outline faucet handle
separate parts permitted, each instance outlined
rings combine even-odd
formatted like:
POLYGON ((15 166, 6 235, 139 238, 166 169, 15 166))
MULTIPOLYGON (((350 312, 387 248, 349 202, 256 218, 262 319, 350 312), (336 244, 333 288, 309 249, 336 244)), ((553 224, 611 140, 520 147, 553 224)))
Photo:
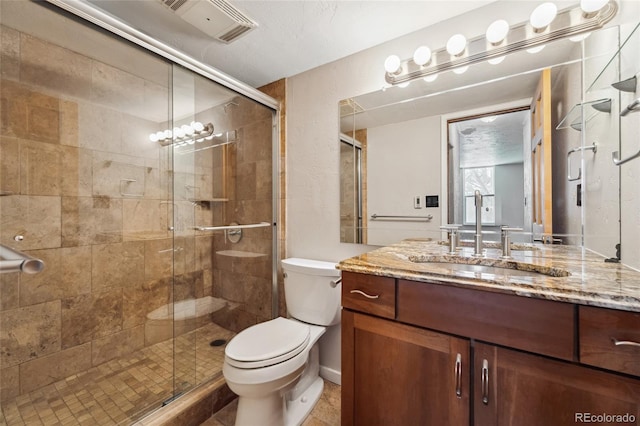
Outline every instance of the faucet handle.
POLYGON ((456 249, 459 244, 459 239, 458 230, 463 225, 457 224, 448 224, 440 226, 440 229, 446 230, 449 236, 449 254, 453 255, 456 254, 456 249))
POLYGON ((514 231, 521 231, 524 229, 517 227, 510 227, 506 225, 501 226, 502 234, 501 242, 502 250, 502 254, 501 258, 506 259, 511 258, 511 244, 509 234, 509 232, 514 231))

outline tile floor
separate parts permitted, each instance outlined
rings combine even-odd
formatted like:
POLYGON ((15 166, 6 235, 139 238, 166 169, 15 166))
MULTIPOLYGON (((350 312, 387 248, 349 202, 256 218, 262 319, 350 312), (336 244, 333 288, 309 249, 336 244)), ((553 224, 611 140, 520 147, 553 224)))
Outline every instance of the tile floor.
MULTIPOLYGON (((340 386, 325 380, 325 385, 320 399, 308 417, 302 424, 302 426, 336 426, 340 425, 340 386)), ((199 426, 234 426, 236 409, 238 400, 236 399, 199 426)))
MULTIPOLYGON (((89 370, 4 402, 0 414, 0 426, 83 425, 89 426, 129 424, 170 397, 174 386, 174 339, 170 339, 123 357, 102 364, 89 370), (147 407, 143 412, 140 407, 147 407)), ((180 392, 221 373, 224 357, 224 346, 212 347, 209 343, 215 339, 229 339, 235 334, 214 324, 209 324, 175 339, 175 388, 180 392)))

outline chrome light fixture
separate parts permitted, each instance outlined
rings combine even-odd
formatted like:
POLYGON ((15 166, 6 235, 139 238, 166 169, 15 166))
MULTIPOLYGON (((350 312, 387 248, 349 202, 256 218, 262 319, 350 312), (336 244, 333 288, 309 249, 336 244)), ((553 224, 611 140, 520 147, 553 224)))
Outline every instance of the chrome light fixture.
POLYGON ((504 20, 495 20, 488 28, 484 36, 480 36, 468 41, 463 34, 456 34, 449 39, 445 47, 434 51, 425 46, 418 47, 413 58, 402 60, 396 55, 389 56, 385 62, 385 81, 393 86, 405 84, 419 78, 429 81, 434 81, 438 74, 451 69, 460 74, 467 70, 468 65, 486 61, 492 64, 499 64, 507 54, 517 51, 524 50, 534 53, 543 49, 546 43, 562 38, 582 36, 601 28, 615 16, 618 10, 618 4, 613 0, 581 0, 580 5, 557 12, 556 4, 549 2, 542 3, 532 13, 529 21, 511 26, 504 20))
POLYGON ((189 124, 176 127, 171 130, 158 131, 149 135, 149 140, 152 142, 157 142, 164 146, 170 145, 179 146, 189 145, 202 142, 206 140, 211 140, 215 137, 213 124, 209 123, 205 125, 199 122, 193 121, 189 124))

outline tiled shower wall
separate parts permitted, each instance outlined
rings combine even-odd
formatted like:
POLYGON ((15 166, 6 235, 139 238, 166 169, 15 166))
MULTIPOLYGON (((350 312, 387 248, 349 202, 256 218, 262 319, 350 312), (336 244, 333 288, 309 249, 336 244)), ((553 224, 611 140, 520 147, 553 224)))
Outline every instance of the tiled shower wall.
MULTIPOLYGON (((14 397, 146 346, 144 325, 147 313, 174 300, 211 294, 213 272, 211 268, 213 236, 178 235, 175 265, 175 293, 172 289, 173 274, 171 220, 171 167, 168 149, 149 142, 148 136, 168 114, 170 64, 151 56, 145 58, 154 68, 153 75, 166 75, 165 81, 147 79, 10 28, 2 27, 1 136, 0 152, 1 160, 0 189, 7 195, 0 197, 0 242, 44 260, 47 268, 37 276, 15 273, 0 275, 1 400, 14 397), (140 116, 157 111, 165 117, 140 116), (20 243, 13 239, 17 234, 25 237, 20 243)), ((146 55, 136 48, 129 47, 131 55, 146 55)))

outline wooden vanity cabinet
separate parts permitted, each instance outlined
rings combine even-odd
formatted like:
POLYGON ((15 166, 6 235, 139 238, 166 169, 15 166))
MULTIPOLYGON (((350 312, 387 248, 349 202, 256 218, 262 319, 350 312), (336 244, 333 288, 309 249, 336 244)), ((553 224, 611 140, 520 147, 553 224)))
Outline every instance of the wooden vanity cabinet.
POLYGON ((574 363, 570 363, 483 343, 475 343, 474 348, 474 420, 472 424, 486 426, 490 425, 535 426, 545 425, 566 426, 592 422, 582 421, 589 415, 594 416, 604 414, 633 416, 634 422, 596 422, 596 424, 630 424, 637 425, 640 418, 640 381, 635 379, 587 367, 574 363))
MULTIPOLYGON (((436 284, 422 283, 345 272, 343 276, 342 352, 342 425, 426 426, 431 425, 511 425, 515 426, 572 425, 580 423, 575 415, 627 414, 635 416, 635 425, 640 424, 640 378, 583 365, 579 362, 578 309, 575 305, 436 284), (392 310, 388 305, 391 299, 395 304, 392 310)), ((610 314, 611 310, 597 308, 596 314, 610 314)), ((622 365, 637 365, 640 357, 635 362, 624 361, 622 365)), ((586 321, 593 317, 584 314, 586 321)))

